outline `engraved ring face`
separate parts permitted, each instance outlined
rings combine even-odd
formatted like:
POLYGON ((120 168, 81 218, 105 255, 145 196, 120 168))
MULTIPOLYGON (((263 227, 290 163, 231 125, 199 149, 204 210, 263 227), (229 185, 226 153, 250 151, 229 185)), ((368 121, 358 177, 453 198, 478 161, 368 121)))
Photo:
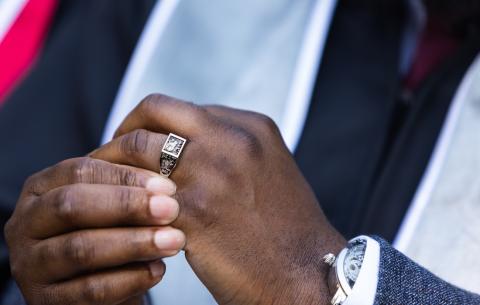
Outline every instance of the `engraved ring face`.
POLYGON ((187 141, 187 140, 177 135, 170 133, 163 146, 160 161, 160 173, 167 177, 171 174, 177 163, 177 161, 180 156, 183 149, 187 141))

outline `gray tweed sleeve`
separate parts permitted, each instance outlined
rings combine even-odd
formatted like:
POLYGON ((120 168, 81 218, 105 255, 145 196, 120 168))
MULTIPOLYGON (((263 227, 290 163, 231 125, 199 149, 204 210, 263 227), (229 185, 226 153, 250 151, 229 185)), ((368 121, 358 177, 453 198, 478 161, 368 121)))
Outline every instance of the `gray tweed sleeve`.
POLYGON ((445 282, 417 264, 395 249, 382 239, 377 237, 373 238, 379 242, 381 250, 380 257, 379 274, 375 305, 447 305, 467 305, 480 304, 480 296, 466 291, 445 282))

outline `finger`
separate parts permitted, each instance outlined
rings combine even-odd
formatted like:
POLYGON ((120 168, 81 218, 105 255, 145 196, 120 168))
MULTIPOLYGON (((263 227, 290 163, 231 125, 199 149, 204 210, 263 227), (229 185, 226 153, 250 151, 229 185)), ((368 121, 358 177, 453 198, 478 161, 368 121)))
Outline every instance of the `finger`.
POLYGON ((108 162, 87 157, 82 158, 77 158, 66 160, 54 166, 48 168, 32 176, 27 182, 27 191, 32 194, 36 195, 40 195, 51 189, 65 185, 78 183, 95 184, 106 184, 145 187, 149 181, 153 178, 163 179, 163 184, 167 187, 174 188, 173 182, 166 179, 157 173, 142 169, 113 164, 108 162))
MULTIPOLYGON (((167 136, 163 134, 152 132, 142 129, 138 129, 118 137, 91 153, 92 158, 96 158, 108 161, 109 162, 133 166, 147 169, 151 171, 158 172, 160 171, 160 158, 163 145, 167 138, 167 136)), ((185 153, 184 151, 182 154, 182 158, 185 153)))
POLYGON ((39 282, 47 280, 54 281, 66 279, 78 274, 95 270, 118 266, 133 262, 151 261, 177 254, 185 246, 185 235, 179 230, 169 227, 159 228, 122 228, 79 231, 59 236, 42 241, 36 244, 33 249, 32 264, 45 266, 43 274, 37 274, 39 282))
POLYGON ((202 107, 168 96, 158 94, 154 94, 146 97, 125 119, 116 131, 114 138, 125 134, 137 129, 145 129, 161 133, 168 134, 172 132, 181 136, 183 135, 192 137, 202 132, 206 127, 205 121, 208 121, 208 114, 202 107))
POLYGON ((161 262, 156 262, 152 263, 145 263, 127 266, 115 269, 88 275, 65 282, 48 286, 46 295, 50 296, 52 304, 91 304, 114 305, 120 304, 124 302, 127 304, 135 304, 126 302, 133 297, 143 295, 152 287, 160 282, 165 272, 165 265, 161 262))
POLYGON ((145 226, 166 225, 171 223, 178 217, 179 209, 178 202, 169 196, 148 191, 144 188, 135 187, 93 184, 75 184, 56 188, 42 195, 33 202, 24 217, 29 220, 25 225, 28 232, 32 232, 31 237, 35 239, 42 239, 81 229, 114 227, 132 225, 145 226))

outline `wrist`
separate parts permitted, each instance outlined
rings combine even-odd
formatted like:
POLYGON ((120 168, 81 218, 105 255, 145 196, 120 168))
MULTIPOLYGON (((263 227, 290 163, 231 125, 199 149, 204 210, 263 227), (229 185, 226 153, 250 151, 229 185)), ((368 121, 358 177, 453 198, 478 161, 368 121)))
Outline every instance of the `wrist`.
POLYGON ((297 267, 290 275, 292 280, 279 288, 274 304, 288 305, 292 304, 319 305, 317 304, 329 305, 332 297, 328 284, 328 280, 331 270, 330 266, 324 263, 323 257, 326 253, 330 252, 338 254, 346 246, 347 242, 340 234, 332 229, 330 234, 326 237, 326 235, 320 236, 320 240, 307 250, 303 249, 304 253, 300 254, 302 257, 301 262, 297 262, 297 267))

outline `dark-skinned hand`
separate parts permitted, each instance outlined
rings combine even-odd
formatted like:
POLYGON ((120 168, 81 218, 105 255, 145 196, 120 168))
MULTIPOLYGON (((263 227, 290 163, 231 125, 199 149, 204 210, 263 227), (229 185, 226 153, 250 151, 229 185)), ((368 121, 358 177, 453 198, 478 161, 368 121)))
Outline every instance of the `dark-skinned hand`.
POLYGON ((170 131, 189 140, 171 177, 177 186, 176 198, 180 206, 180 214, 172 226, 182 230, 187 238, 185 251, 188 262, 219 304, 239 305, 266 304, 286 305, 295 304, 309 305, 328 304, 329 296, 326 281, 328 269, 322 262, 322 256, 329 252, 337 253, 347 243, 327 221, 311 189, 300 172, 272 120, 259 114, 216 106, 199 106, 160 95, 150 95, 123 121, 116 134, 114 140, 92 153, 91 157, 114 163, 137 167, 159 172, 161 149, 170 131))
POLYGON ((28 305, 118 305, 140 305, 145 292, 160 281, 166 270, 161 258, 174 255, 184 246, 185 237, 182 232, 167 225, 174 221, 178 215, 178 202, 171 198, 176 188, 174 183, 151 171, 106 162, 85 157, 63 161, 30 177, 25 184, 13 215, 5 227, 5 234, 9 248, 12 273, 28 305))

